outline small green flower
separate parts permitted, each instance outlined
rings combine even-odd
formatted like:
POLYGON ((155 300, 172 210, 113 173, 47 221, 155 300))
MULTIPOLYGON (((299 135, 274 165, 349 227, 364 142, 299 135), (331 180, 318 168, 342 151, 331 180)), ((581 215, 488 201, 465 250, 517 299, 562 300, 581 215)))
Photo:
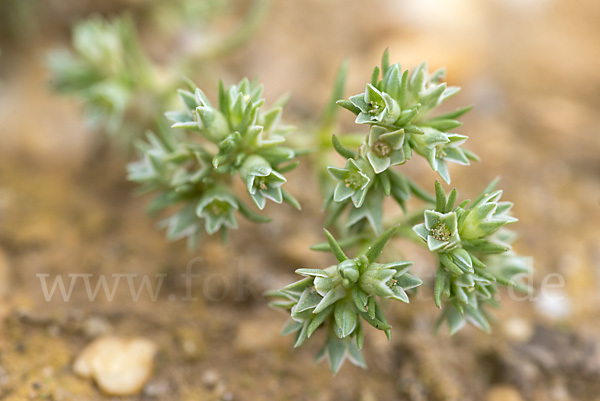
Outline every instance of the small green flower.
POLYGON ((377 175, 391 166, 402 164, 406 162, 406 157, 403 146, 405 135, 403 129, 392 131, 382 127, 377 126, 373 126, 367 139, 367 143, 363 145, 363 152, 377 175))
POLYGON ((408 302, 408 297, 405 290, 416 287, 421 284, 421 280, 411 276, 404 276, 412 264, 412 262, 402 261, 383 264, 373 263, 368 266, 364 273, 360 276, 359 285, 362 290, 368 294, 375 295, 386 298, 389 298, 404 302, 408 302))
POLYGON ((406 290, 422 285, 422 281, 407 272, 412 263, 407 261, 400 261, 384 264, 376 262, 388 240, 392 237, 398 227, 392 227, 375 240, 366 252, 353 259, 348 258, 330 233, 325 231, 329 245, 339 264, 323 269, 298 269, 296 273, 305 277, 301 280, 269 294, 279 300, 270 305, 290 311, 291 321, 283 330, 284 334, 297 332, 295 347, 299 346, 328 320, 329 328, 326 342, 318 357, 328 355, 331 369, 335 372, 339 369, 344 360, 348 359, 356 365, 366 367, 359 351, 363 344, 362 320, 385 332, 389 339, 391 334, 389 325, 378 302, 377 297, 393 299, 408 303, 409 299, 406 290))
POLYGON ((357 107, 360 111, 356 119, 356 123, 361 124, 372 124, 391 125, 400 117, 400 107, 397 101, 392 98, 389 94, 380 91, 371 84, 367 84, 365 92, 348 98, 352 104, 357 107))
POLYGON ((489 236, 503 226, 517 221, 517 219, 509 215, 510 210, 512 207, 512 202, 498 202, 502 194, 502 191, 496 191, 484 196, 481 200, 470 207, 467 212, 464 222, 459 229, 461 237, 467 240, 475 240, 489 236))
POLYGON ((234 196, 225 190, 220 190, 216 189, 208 192, 202 197, 197 206, 196 211, 196 215, 205 219, 205 228, 208 234, 213 234, 219 230, 224 226, 227 228, 236 229, 238 226, 235 216, 235 212, 239 209, 238 203, 234 196))
POLYGON ((431 210, 426 210, 424 215, 426 221, 413 227, 414 232, 420 237, 427 242, 428 247, 431 251, 442 252, 446 252, 457 247, 460 243, 460 239, 457 228, 457 216, 455 212, 449 212, 444 214, 431 210))
POLYGON ((464 165, 469 165, 471 160, 477 160, 477 157, 472 153, 460 147, 465 142, 468 137, 463 135, 450 133, 446 133, 430 127, 421 127, 425 135, 411 135, 411 142, 412 148, 419 154, 426 158, 433 170, 437 172, 445 182, 450 183, 450 177, 447 162, 452 162, 464 165))
POLYGON ((351 198, 355 207, 361 207, 367 194, 373 173, 369 171, 370 167, 367 162, 361 159, 358 162, 353 159, 348 159, 345 168, 339 168, 331 166, 327 168, 330 174, 337 182, 333 196, 334 201, 339 202, 351 198))
POLYGON ((274 170, 265 159, 259 156, 253 155, 247 158, 242 167, 241 172, 241 178, 245 181, 248 193, 258 208, 262 210, 265 206, 267 198, 277 203, 283 202, 282 185, 287 181, 281 174, 274 170))

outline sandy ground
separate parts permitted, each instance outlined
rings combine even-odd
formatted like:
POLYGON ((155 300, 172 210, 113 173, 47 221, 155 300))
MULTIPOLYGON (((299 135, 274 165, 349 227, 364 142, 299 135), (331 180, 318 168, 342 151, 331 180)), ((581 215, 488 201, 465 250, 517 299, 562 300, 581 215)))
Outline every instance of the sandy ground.
MULTIPOLYGON (((347 365, 333 378, 324 364, 312 365, 319 338, 294 351, 290 339, 277 335, 286 316, 268 308, 262 293, 294 279, 293 270, 299 267, 324 267, 333 262, 330 256, 308 251, 310 245, 321 240, 320 201, 302 189, 316 184, 308 165, 290 175, 290 189, 304 205, 302 213, 274 206, 267 209, 275 222, 257 227, 244 223, 225 246, 208 238, 197 251, 189 253, 183 243, 169 244, 144 212, 147 199, 133 196, 134 187, 124 179, 127 156, 105 146, 105 136, 85 126, 78 103, 50 94, 44 60, 46 50, 68 43, 68 23, 90 11, 84 8, 70 9, 57 0, 40 9, 24 37, 2 31, 0 66, 0 386, 1 400, 109 400, 89 381, 77 378, 71 370, 73 359, 90 340, 107 333, 151 338, 159 347, 154 374, 140 395, 127 400, 488 400, 600 400, 600 247, 600 73, 600 5, 594 1, 541 0, 480 2, 475 0, 359 2, 306 0, 301 2, 276 2, 264 26, 245 47, 203 68, 200 84, 216 89, 211 77, 220 76, 231 82, 245 75, 262 78, 268 100, 290 91, 292 98, 286 118, 300 127, 296 135, 310 135, 326 99, 335 71, 342 58, 350 59, 348 94, 359 93, 385 47, 390 47, 392 59, 410 68, 425 58, 432 67, 448 66, 448 82, 464 87, 450 105, 476 104, 459 131, 470 136, 468 147, 483 159, 471 167, 452 167, 452 178, 463 198, 474 196, 492 178, 501 174, 505 199, 513 201, 520 239, 515 249, 534 258, 536 273, 531 282, 538 288, 532 300, 517 302, 504 293, 491 336, 469 327, 453 337, 430 334, 438 311, 424 293, 405 305, 387 305, 394 336, 390 344, 380 332, 366 332, 365 353, 369 371, 347 365), (101 294, 91 303, 81 281, 68 299, 45 300, 40 274, 56 275, 81 274, 130 274, 137 287, 145 275, 153 282, 160 275, 165 278, 155 300, 145 292, 135 301, 124 278, 111 302, 101 294), (199 275, 191 284, 180 275, 189 268, 199 275)), ((430 183, 436 177, 423 162, 413 162, 407 172, 421 183, 430 183)), ((160 59, 162 48, 146 24, 147 47, 160 59)), ((415 266, 425 274, 432 272, 431 260, 416 252, 415 266)), ((98 12, 141 7, 142 1, 120 2, 98 12)), ((341 113, 341 130, 354 129, 350 115, 341 113)))

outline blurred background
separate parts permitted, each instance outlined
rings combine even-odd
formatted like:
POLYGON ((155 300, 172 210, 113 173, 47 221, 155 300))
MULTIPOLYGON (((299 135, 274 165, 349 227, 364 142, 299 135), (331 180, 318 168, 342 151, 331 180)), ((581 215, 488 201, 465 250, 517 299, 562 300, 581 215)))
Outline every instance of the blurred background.
MULTIPOLYGON (((377 0, 365 2, 331 1, 155 0, 66 1, 62 0, 0 0, 0 399, 110 400, 105 390, 73 374, 72 363, 89 342, 106 334, 147 337, 158 349, 151 375, 131 400, 507 400, 600 400, 600 73, 600 3, 593 0, 377 0), (470 136, 466 146, 483 160, 469 167, 453 166, 450 173, 462 199, 475 196, 494 177, 500 175, 504 199, 513 201, 519 239, 515 250, 534 257, 535 274, 530 281, 538 289, 531 299, 518 302, 504 293, 491 336, 469 327, 454 336, 430 334, 438 312, 430 299, 418 297, 409 305, 389 305, 394 338, 389 344, 381 333, 368 331, 365 349, 369 371, 347 365, 333 378, 324 364, 313 365, 312 358, 319 345, 317 339, 305 349, 292 350, 291 339, 277 335, 286 317, 267 308, 261 292, 291 281, 297 267, 326 267, 332 257, 308 251, 310 245, 321 241, 320 200, 303 189, 317 182, 307 167, 291 175, 290 188, 304 206, 303 212, 268 210, 275 222, 258 227, 244 224, 225 246, 210 238, 192 253, 181 243, 168 244, 144 211, 148 199, 134 196, 134 186, 126 181, 125 166, 134 153, 113 141, 101 121, 91 125, 77 96, 59 96, 51 90, 58 85, 48 70, 50 53, 72 49, 71 36, 75 24, 94 15, 109 18, 127 14, 161 84, 180 84, 178 74, 187 74, 214 99, 219 77, 229 84, 247 76, 261 79, 268 103, 289 92, 291 99, 283 117, 296 126, 298 138, 313 136, 342 60, 350 61, 346 95, 360 93, 384 50, 390 48, 390 60, 410 69, 425 59, 432 70, 446 65, 448 83, 464 88, 448 106, 476 105, 457 131, 470 136), (39 273, 53 276, 72 274, 167 274, 156 301, 145 295, 134 302, 126 285, 120 285, 112 302, 102 295, 90 303, 83 286, 75 286, 70 300, 44 298, 39 273), (193 284, 194 301, 181 301, 190 289, 180 275, 190 264, 200 276, 193 284)), ((436 177, 423 161, 407 164, 410 175, 426 186, 436 177)), ((356 131, 351 114, 341 111, 339 132, 356 131)), ((429 258, 416 256, 415 267, 433 273, 429 258)), ((143 111, 153 110, 140 96, 135 101, 143 111)))

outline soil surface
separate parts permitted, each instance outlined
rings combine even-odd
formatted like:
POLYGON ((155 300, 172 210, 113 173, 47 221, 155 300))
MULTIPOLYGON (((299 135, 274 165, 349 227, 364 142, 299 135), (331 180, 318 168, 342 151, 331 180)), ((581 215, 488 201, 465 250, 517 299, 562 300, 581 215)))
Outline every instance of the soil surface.
MULTIPOLYGON (((243 223, 224 246, 218 239, 207 238, 194 253, 182 243, 169 243, 145 210, 148 198, 134 196, 135 186, 125 180, 125 167, 131 156, 112 148, 104 134, 85 125, 78 102, 50 94, 45 59, 47 50, 68 45, 70 24, 85 15, 130 10, 141 23, 145 47, 161 63, 169 46, 153 28, 147 11, 150 1, 83 2, 74 9, 66 1, 34 2, 34 7, 20 10, 26 24, 6 23, 6 12, 0 19, 0 367, 0 400, 110 400, 90 381, 75 377, 71 364, 80 351, 95 338, 106 334, 147 337, 159 346, 153 375, 140 394, 123 400, 390 400, 531 401, 600 400, 600 62, 600 3, 594 0, 450 1, 319 1, 275 2, 263 26, 245 46, 199 68, 197 80, 212 96, 218 75, 230 83, 246 75, 261 77, 269 101, 288 91, 292 96, 285 119, 299 127, 294 136, 312 135, 341 59, 350 59, 347 94, 359 93, 384 49, 390 47, 391 59, 411 68, 425 58, 431 67, 448 66, 448 83, 464 87, 448 107, 476 104, 457 131, 470 136, 467 146, 483 159, 470 167, 451 166, 452 177, 462 199, 474 197, 494 176, 502 175, 503 199, 514 201, 519 254, 534 256, 536 294, 531 299, 517 300, 505 291, 491 336, 469 326, 453 337, 431 332, 438 313, 430 297, 431 282, 408 304, 385 305, 394 334, 391 343, 378 331, 366 331, 365 352, 368 371, 347 364, 333 377, 325 364, 312 364, 321 339, 318 335, 300 349, 292 349, 291 338, 278 336, 287 316, 268 308, 263 292, 293 281, 296 267, 328 267, 333 257, 307 250, 310 245, 322 241, 322 216, 316 180, 309 162, 289 176, 289 190, 301 200, 303 211, 269 205, 265 211, 275 220, 266 226, 243 223), (84 274, 94 286, 102 274, 110 281, 121 276, 112 300, 100 291, 92 301, 87 294, 84 274), (44 292, 57 276, 74 286, 67 300, 56 294, 48 300, 44 292), (145 279, 152 289, 133 296, 130 286, 139 291, 145 279), (186 271, 198 275, 186 280, 186 271)), ((426 278, 434 273, 433 261, 411 244, 396 244, 426 278)), ((404 171, 425 186, 436 178, 423 160, 414 160, 404 171)), ((205 28, 218 32, 235 26, 240 17, 236 12, 205 28)), ((349 113, 340 113, 340 132, 357 130, 349 113)), ((202 35, 202 30, 190 29, 187 35, 202 35)))

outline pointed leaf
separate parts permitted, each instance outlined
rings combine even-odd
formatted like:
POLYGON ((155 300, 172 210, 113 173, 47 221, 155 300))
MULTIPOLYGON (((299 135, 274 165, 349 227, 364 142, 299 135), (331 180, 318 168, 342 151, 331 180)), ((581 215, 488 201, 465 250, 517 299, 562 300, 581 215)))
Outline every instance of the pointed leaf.
POLYGON ((391 227, 384 232, 380 237, 376 239, 374 243, 370 246, 365 255, 371 263, 375 262, 382 252, 385 245, 392 237, 399 227, 399 225, 391 227))
POLYGON ((329 246, 332 252, 336 258, 338 262, 341 262, 347 260, 348 258, 343 251, 335 239, 330 232, 326 229, 324 229, 324 232, 326 236, 329 246))

